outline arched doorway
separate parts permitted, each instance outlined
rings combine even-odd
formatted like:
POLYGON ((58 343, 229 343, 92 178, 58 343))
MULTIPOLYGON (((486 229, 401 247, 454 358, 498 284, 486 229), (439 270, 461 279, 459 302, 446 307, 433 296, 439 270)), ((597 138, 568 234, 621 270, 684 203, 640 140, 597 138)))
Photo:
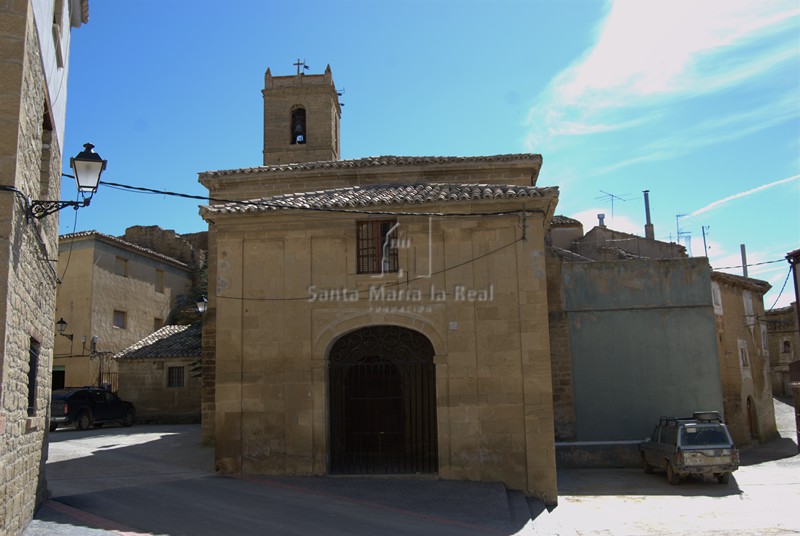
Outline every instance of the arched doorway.
POLYGON ((434 352, 431 342, 423 335, 415 331, 397 326, 370 326, 350 333, 337 340, 329 353, 329 376, 331 473, 348 474, 432 473, 438 470, 434 352))

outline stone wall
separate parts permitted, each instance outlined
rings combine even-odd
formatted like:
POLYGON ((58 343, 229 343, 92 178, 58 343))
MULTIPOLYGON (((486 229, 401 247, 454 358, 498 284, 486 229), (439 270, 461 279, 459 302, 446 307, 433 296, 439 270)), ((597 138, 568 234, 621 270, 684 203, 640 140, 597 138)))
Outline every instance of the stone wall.
POLYGON ((188 357, 186 358, 143 358, 118 360, 120 383, 119 396, 125 400, 132 402, 136 408, 137 420, 146 422, 150 421, 167 422, 200 422, 201 392, 202 380, 191 371, 198 358, 188 357), (170 367, 183 367, 185 374, 184 379, 185 383, 184 387, 168 387, 168 371, 170 367))
MULTIPOLYGON (((526 241, 522 241, 518 216, 440 218, 398 217, 411 246, 402 250, 400 263, 411 282, 399 287, 420 292, 420 300, 377 297, 370 290, 377 282, 373 275, 356 273, 355 216, 332 213, 314 217, 301 213, 269 213, 232 217, 214 215, 209 283, 212 287, 209 308, 213 313, 216 342, 215 423, 217 469, 224 472, 287 474, 326 474, 329 436, 327 385, 328 350, 340 336, 363 327, 379 325, 405 326, 426 336, 435 349, 439 476, 443 478, 502 482, 553 504, 556 500, 553 403, 547 311, 548 307, 544 253, 544 228, 552 199, 527 200, 526 241), (360 294, 358 301, 338 298, 312 299, 312 287, 320 292, 349 290, 360 294), (489 293, 471 299, 459 293, 458 287, 489 293), (430 300, 432 286, 444 292, 440 300, 430 300)), ((522 201, 505 200, 425 206, 426 211, 439 212, 472 210, 489 212, 519 209, 522 201)), ((394 273, 390 290, 399 281, 394 273)), ((210 323, 206 318, 205 345, 210 323)))
POLYGON ((0 10, 0 183, 7 191, 0 191, 0 339, 2 343, 0 378, 0 533, 12 535, 20 533, 30 520, 37 505, 45 496, 44 468, 53 338, 56 274, 51 263, 57 252, 57 216, 50 216, 42 220, 28 219, 25 199, 59 198, 60 189, 61 151, 55 130, 44 131, 43 118, 48 112, 45 78, 31 2, 6 2, 0 10), (32 362, 36 364, 31 384, 29 373, 32 362), (29 385, 33 386, 32 406, 29 406, 29 385), (31 359, 31 348, 38 350, 38 359, 31 359))
POLYGON ((789 363, 795 361, 800 354, 800 334, 797 323, 797 302, 790 306, 765 312, 768 331, 768 349, 771 371, 772 391, 775 396, 792 396, 790 385, 789 363))
POLYGON ((719 358, 724 404, 724 417, 735 442, 740 445, 770 441, 778 434, 775 420, 769 360, 764 319, 763 294, 770 287, 752 283, 748 279, 715 272, 712 278, 715 283, 719 285, 722 303, 721 308, 717 308, 716 323, 719 342, 719 358), (752 309, 748 312, 745 305, 746 300, 750 302, 752 309))
POLYGON ((552 248, 548 248, 546 257, 548 300, 549 334, 550 340, 555 436, 556 441, 574 440, 576 436, 575 423, 575 414, 573 390, 572 358, 570 350, 569 325, 566 309, 565 299, 562 286, 561 271, 562 260, 552 248))

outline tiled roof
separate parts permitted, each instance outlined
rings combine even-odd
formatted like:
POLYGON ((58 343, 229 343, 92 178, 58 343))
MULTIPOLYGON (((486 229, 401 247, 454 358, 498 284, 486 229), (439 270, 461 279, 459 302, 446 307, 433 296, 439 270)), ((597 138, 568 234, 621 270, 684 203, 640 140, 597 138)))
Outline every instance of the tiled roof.
POLYGON ((718 280, 728 284, 742 287, 762 293, 768 292, 770 288, 772 288, 771 284, 765 281, 757 279, 716 271, 711 272, 712 279, 718 280))
POLYGON ((582 226, 582 223, 578 220, 561 215, 554 215, 551 222, 551 226, 582 226))
POLYGON ((114 355, 114 359, 145 359, 179 357, 199 357, 201 353, 201 323, 190 325, 169 325, 160 329, 124 350, 114 355))
POLYGON ((279 164, 237 169, 208 171, 202 173, 207 176, 221 176, 262 172, 275 172, 326 169, 336 169, 363 168, 385 166, 412 166, 438 164, 480 163, 519 161, 535 159, 541 164, 541 155, 530 153, 519 153, 488 156, 469 156, 465 157, 441 156, 378 156, 355 159, 279 164))
POLYGON ((129 249, 135 250, 141 253, 179 266, 188 269, 188 265, 176 259, 147 248, 142 247, 122 239, 93 230, 71 233, 58 236, 60 242, 83 238, 96 238, 129 249))
POLYGON ((263 211, 284 208, 309 209, 354 209, 380 205, 419 204, 479 200, 533 198, 558 195, 558 187, 548 187, 542 188, 527 186, 480 184, 425 183, 408 185, 372 185, 358 186, 321 191, 289 194, 211 206, 206 209, 213 213, 238 213, 263 211))

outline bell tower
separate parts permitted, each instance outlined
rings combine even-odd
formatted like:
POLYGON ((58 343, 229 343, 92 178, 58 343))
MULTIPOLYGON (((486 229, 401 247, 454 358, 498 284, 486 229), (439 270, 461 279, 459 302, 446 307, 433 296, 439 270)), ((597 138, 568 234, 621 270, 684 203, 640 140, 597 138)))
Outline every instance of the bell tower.
POLYGON ((336 160, 340 160, 340 123, 341 109, 329 64, 323 75, 306 75, 303 71, 309 67, 299 60, 295 64, 297 71, 296 75, 272 77, 269 67, 265 74, 265 84, 262 92, 264 100, 264 139, 263 164, 267 165, 336 160))

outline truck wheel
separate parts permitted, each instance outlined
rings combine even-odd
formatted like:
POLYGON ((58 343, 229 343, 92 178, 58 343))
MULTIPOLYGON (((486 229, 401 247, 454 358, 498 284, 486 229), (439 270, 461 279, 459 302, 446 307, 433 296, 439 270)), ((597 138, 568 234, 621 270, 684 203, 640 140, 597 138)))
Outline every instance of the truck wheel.
POLYGON ((653 466, 650 465, 647 461, 646 456, 644 452, 642 452, 641 455, 642 465, 643 469, 646 474, 652 474, 654 470, 653 466))
POLYGON ((667 462, 666 470, 666 474, 668 482, 672 485, 676 485, 680 483, 680 478, 679 474, 675 472, 673 467, 671 463, 667 462))
POLYGON ((129 409, 124 412, 122 423, 122 426, 127 427, 129 427, 133 425, 135 420, 135 415, 133 411, 129 409))
POLYGON ((79 430, 87 430, 91 426, 92 422, 91 416, 88 411, 83 411, 79 416, 76 423, 76 428, 79 430))
POLYGON ((716 476, 717 480, 719 483, 724 485, 729 483, 730 475, 730 473, 723 473, 716 476))

